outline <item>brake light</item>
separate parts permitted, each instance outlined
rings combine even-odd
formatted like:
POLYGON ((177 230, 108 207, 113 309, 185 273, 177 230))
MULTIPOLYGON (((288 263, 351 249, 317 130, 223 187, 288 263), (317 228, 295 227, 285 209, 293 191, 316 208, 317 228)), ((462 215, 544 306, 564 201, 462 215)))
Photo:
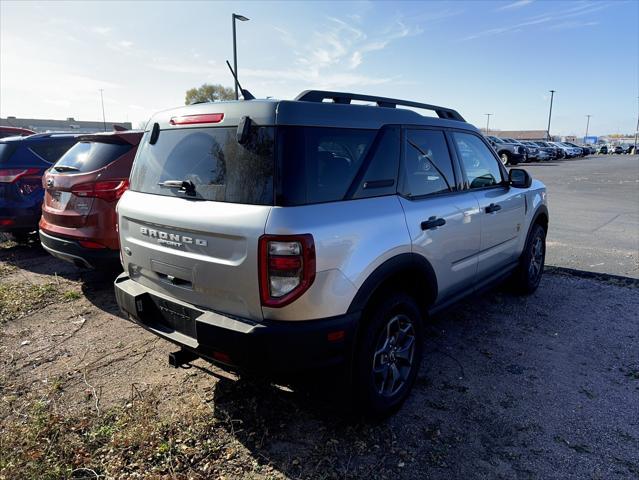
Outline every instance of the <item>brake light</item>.
POLYGON ((173 117, 169 120, 171 125, 186 125, 191 124, 214 123, 218 123, 222 121, 224 117, 224 113, 216 113, 212 114, 205 114, 189 115, 177 117, 173 117))
POLYGON ((39 177, 40 169, 36 168, 26 168, 24 169, 0 169, 0 183, 14 183, 18 180, 25 177, 31 177, 35 175, 39 177))
POLYGON ((129 187, 129 183, 128 179, 117 179, 115 180, 110 180, 86 183, 74 186, 71 190, 73 194, 79 197, 89 197, 98 198, 110 202, 119 200, 120 198, 129 187))
POLYGON ((0 227, 5 227, 13 225, 16 222, 12 219, 0 219, 0 227))
POLYGON ((283 307, 301 296, 312 284, 315 278, 316 270, 315 248, 312 235, 308 234, 290 236, 266 235, 260 237, 259 242, 260 292, 262 305, 270 307, 283 307))

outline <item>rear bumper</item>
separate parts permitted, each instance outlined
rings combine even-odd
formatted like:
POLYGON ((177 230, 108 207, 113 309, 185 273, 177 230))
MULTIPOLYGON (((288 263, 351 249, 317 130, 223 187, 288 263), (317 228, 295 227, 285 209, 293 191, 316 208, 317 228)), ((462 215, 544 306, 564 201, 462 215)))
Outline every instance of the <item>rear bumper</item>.
POLYGON ((0 208, 0 232, 24 232, 35 231, 38 227, 39 215, 34 213, 33 211, 17 211, 10 212, 5 209, 0 208))
POLYGON ((107 248, 98 250, 85 248, 80 245, 78 241, 54 236, 39 229, 39 235, 41 244, 44 249, 53 256, 81 267, 92 268, 96 269, 103 268, 113 268, 120 265, 119 252, 107 248))
POLYGON ((202 310, 194 306, 153 292, 129 278, 124 272, 115 281, 115 294, 120 309, 128 318, 149 331, 205 358, 212 361, 248 370, 278 373, 293 372, 342 364, 349 361, 360 314, 349 314, 325 319, 304 321, 265 321, 259 322, 227 316, 211 311, 202 310))

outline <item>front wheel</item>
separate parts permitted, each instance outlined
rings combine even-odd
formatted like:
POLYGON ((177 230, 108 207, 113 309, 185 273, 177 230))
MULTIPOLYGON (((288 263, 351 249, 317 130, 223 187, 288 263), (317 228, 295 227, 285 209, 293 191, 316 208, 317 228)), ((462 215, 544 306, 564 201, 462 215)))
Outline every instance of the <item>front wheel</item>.
POLYGON ((422 353, 423 331, 421 314, 413 298, 403 293, 398 292, 389 294, 370 313, 364 325, 364 331, 356 348, 354 363, 353 380, 355 403, 354 407, 371 417, 384 417, 396 411, 408 397, 420 367, 422 353))
POLYGON ((510 162, 510 157, 507 152, 503 152, 499 155, 500 157, 500 159, 503 165, 508 165, 510 162))
POLYGON ((543 272, 545 262, 546 244, 546 230, 540 225, 535 223, 520 259, 520 263, 514 275, 514 281, 516 290, 523 294, 531 294, 538 288, 543 272))

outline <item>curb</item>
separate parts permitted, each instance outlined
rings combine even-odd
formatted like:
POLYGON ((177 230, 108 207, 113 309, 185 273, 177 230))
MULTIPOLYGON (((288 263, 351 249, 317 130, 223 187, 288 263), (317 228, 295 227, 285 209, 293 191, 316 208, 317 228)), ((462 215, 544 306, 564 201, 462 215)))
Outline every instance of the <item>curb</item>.
POLYGON ((579 270, 570 268, 551 265, 547 265, 545 269, 545 273, 556 274, 560 274, 595 280, 606 283, 633 288, 639 289, 639 279, 635 278, 611 274, 579 270))

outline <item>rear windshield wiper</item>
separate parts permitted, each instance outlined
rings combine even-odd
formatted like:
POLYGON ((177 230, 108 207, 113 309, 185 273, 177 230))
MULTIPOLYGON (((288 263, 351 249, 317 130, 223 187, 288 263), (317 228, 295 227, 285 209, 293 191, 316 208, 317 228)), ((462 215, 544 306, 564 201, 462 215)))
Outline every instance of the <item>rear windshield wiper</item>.
POLYGON ((196 192, 195 185, 192 181, 188 180, 165 180, 167 181, 157 183, 161 188, 176 188, 180 191, 190 196, 195 196, 196 192))
POLYGON ((54 168, 55 170, 60 172, 75 171, 79 171, 79 168, 71 166, 61 165, 58 165, 54 166, 54 168))

